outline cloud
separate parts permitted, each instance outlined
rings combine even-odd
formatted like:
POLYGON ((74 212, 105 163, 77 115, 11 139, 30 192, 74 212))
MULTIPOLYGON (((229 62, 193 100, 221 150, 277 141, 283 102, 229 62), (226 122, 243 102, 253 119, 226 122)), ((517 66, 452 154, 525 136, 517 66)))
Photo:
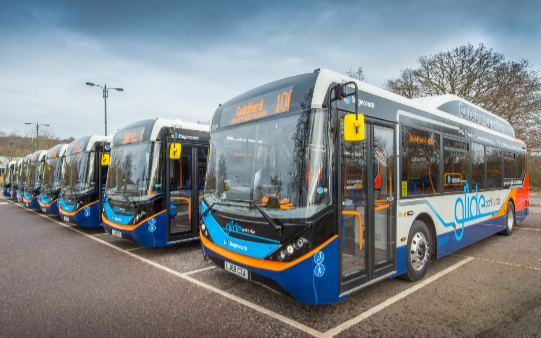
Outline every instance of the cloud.
POLYGON ((443 51, 468 43, 483 43, 512 60, 529 59, 536 69, 541 69, 540 25, 537 16, 541 5, 535 2, 480 1, 359 2, 339 4, 323 1, 224 2, 220 1, 192 2, 164 1, 75 1, 13 2, 0 5, 0 100, 1 130, 21 129, 26 122, 50 123, 58 135, 64 137, 103 133, 104 104, 100 88, 84 86, 85 82, 124 88, 124 92, 110 91, 108 102, 108 133, 136 120, 155 117, 178 118, 188 121, 209 120, 218 104, 255 87, 285 77, 312 71, 316 68, 327 68, 342 72, 363 65, 367 82, 380 86, 389 78, 397 77, 401 69, 416 66, 417 57, 443 51))

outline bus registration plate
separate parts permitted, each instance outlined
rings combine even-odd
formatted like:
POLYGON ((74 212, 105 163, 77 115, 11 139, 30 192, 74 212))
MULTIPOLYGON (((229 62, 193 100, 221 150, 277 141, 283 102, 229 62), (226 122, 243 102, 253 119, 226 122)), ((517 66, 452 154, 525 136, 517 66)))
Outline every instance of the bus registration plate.
POLYGON ((64 216, 62 217, 63 221, 68 222, 70 221, 70 218, 68 216, 64 216))
POLYGON ((226 270, 243 278, 248 279, 249 279, 248 270, 239 266, 230 263, 226 261, 225 262, 225 270, 226 270))
POLYGON ((117 237, 122 238, 122 233, 120 231, 112 229, 112 235, 117 237))

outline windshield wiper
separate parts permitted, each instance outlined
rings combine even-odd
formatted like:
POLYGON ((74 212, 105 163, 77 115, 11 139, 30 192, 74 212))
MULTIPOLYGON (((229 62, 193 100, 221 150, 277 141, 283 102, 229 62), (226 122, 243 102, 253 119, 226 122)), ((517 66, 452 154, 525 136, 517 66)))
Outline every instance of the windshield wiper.
POLYGON ((120 194, 121 192, 124 198, 128 203, 131 207, 135 209, 137 206, 135 202, 129 199, 128 195, 125 192, 121 191, 120 190, 120 194))
POLYGON ((262 215, 268 223, 272 226, 273 226, 274 230, 279 232, 279 235, 281 235, 283 230, 283 226, 278 224, 265 212, 253 201, 252 200, 232 199, 222 199, 225 201, 234 202, 238 202, 251 203, 262 215))

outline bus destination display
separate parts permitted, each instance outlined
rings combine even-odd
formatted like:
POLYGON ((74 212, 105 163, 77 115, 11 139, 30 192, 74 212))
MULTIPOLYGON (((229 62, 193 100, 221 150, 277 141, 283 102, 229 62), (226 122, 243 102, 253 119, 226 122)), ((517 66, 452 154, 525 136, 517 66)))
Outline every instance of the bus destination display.
POLYGON ((220 123, 220 127, 232 125, 250 121, 277 114, 284 113, 289 111, 290 101, 293 85, 285 88, 274 91, 224 108, 222 112, 220 123))
POLYGON ((143 140, 143 136, 145 131, 145 127, 141 127, 131 130, 124 131, 120 133, 117 133, 120 135, 115 135, 115 137, 117 141, 121 138, 120 143, 122 144, 126 144, 138 142, 143 140))

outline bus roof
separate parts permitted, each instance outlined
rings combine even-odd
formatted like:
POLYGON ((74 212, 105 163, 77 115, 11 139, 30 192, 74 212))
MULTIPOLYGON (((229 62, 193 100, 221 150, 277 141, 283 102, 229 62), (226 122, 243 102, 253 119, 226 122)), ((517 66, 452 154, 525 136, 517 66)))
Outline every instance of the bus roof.
MULTIPOLYGON (((410 99, 336 72, 325 69, 319 70, 309 73, 294 76, 275 81, 255 88, 227 101, 216 109, 211 125, 212 130, 277 114, 296 111, 310 108, 314 109, 329 108, 329 90, 331 85, 348 82, 356 82, 359 91, 358 100, 359 112, 368 116, 397 123, 399 119, 407 120, 406 116, 433 121, 441 125, 443 129, 450 126, 457 135, 478 131, 477 139, 486 139, 486 135, 496 135, 524 145, 522 141, 515 138, 515 133, 510 123, 498 116, 454 95, 446 95, 414 99, 410 99), (287 110, 278 111, 277 104, 277 93, 283 92, 290 92, 287 110), (244 116, 246 111, 255 113, 245 119, 238 118, 244 116)), ((353 99, 333 101, 332 106, 351 112, 355 111, 353 99)))
POLYGON ((60 157, 65 156, 66 153, 69 145, 67 144, 59 144, 49 149, 49 151, 47 153, 47 158, 49 158, 60 157))
POLYGON ((137 121, 126 126, 116 132, 113 138, 113 146, 140 142, 151 141, 164 140, 166 133, 170 132, 169 128, 174 128, 175 132, 181 136, 177 138, 187 137, 191 140, 195 140, 199 142, 208 142, 209 138, 209 127, 211 126, 181 121, 180 119, 173 120, 169 119, 157 118, 137 121))
POLYGON ((45 150, 39 150, 37 151, 36 151, 32 154, 31 155, 30 161, 34 162, 43 160, 43 159, 47 153, 47 151, 45 150))
POLYGON ((112 140, 112 136, 92 135, 88 135, 75 140, 69 144, 65 155, 69 154, 83 152, 93 151, 96 147, 96 143, 102 141, 109 142, 112 140))
MULTIPOLYGON (((486 110, 455 95, 450 94, 412 99, 407 98, 336 72, 324 69, 320 71, 314 91, 314 96, 312 102, 312 108, 320 108, 324 106, 329 86, 333 83, 340 83, 354 81, 357 83, 361 98, 359 104, 360 112, 374 116, 370 108, 374 108, 381 105, 386 106, 380 99, 388 100, 445 118, 480 128, 484 128, 504 134, 514 138, 515 134, 514 130, 509 122, 502 118, 486 110), (372 94, 371 100, 362 101, 362 92, 372 94), (452 116, 460 117, 460 120, 456 120, 452 116)), ((376 117, 381 117, 378 113, 376 117)), ((396 114, 396 110, 392 114, 396 114)))

